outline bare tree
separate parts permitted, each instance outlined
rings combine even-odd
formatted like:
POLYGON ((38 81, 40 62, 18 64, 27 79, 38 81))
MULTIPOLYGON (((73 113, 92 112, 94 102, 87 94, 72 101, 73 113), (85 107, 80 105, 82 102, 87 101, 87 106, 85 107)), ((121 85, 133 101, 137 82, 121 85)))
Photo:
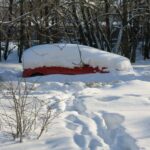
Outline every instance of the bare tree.
POLYGON ((127 57, 133 62, 135 61, 137 45, 143 40, 144 58, 149 58, 149 43, 150 39, 149 30, 149 19, 150 15, 149 0, 132 0, 134 1, 124 0, 120 1, 116 0, 71 0, 67 1, 63 0, 32 0, 28 1, 20 0, 21 1, 13 0, 8 0, 4 1, 7 6, 8 13, 4 16, 4 21, 1 16, 0 32, 3 28, 3 36, 6 41, 6 47, 5 51, 4 58, 7 59, 8 53, 8 45, 9 41, 13 38, 19 41, 19 62, 21 62, 22 52, 23 54, 24 49, 33 45, 32 42, 37 40, 37 44, 49 43, 53 43, 62 41, 66 41, 78 43, 95 47, 111 52, 118 53, 127 57), (13 26, 16 32, 11 32, 11 28, 13 26), (2 27, 6 26, 7 30, 2 27))

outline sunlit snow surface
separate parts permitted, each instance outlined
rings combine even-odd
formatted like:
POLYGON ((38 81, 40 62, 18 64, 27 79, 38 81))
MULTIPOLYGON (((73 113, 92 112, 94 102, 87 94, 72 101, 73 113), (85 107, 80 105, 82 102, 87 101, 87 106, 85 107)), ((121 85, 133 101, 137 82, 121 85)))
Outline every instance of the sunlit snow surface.
POLYGON ((67 67, 71 68, 82 65, 81 64, 81 62, 85 64, 87 64, 93 67, 106 67, 110 70, 115 70, 128 71, 132 69, 130 62, 127 58, 111 53, 107 52, 94 48, 86 46, 74 44, 46 44, 44 45, 40 45, 32 47, 28 49, 24 52, 22 60, 24 69, 34 68, 46 66, 48 67, 55 66, 67 67))
MULTIPOLYGON (((55 119, 49 128, 47 133, 43 135, 40 140, 26 141, 22 144, 18 144, 10 141, 0 133, 0 150, 149 150, 150 148, 150 61, 143 61, 133 64, 134 71, 126 72, 120 72, 116 71, 106 74, 92 74, 71 76, 67 75, 53 75, 28 78, 26 79, 28 83, 35 83, 37 88, 32 94, 52 99, 55 101, 61 101, 57 107, 58 110, 62 110, 62 112, 58 119, 55 119)), ((15 52, 9 56, 8 62, 4 63, 0 63, 0 79, 6 81, 11 81, 9 80, 17 81, 21 76, 22 69, 21 64, 16 63, 15 52)))

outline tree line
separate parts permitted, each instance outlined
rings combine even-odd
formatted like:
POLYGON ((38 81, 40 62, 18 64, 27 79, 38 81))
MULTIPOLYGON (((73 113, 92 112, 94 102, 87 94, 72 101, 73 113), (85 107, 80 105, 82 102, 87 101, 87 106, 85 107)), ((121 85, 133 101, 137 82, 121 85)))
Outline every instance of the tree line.
POLYGON ((1 0, 0 3, 0 60, 6 60, 10 52, 9 46, 10 42, 16 42, 18 46, 18 61, 21 62, 21 58, 22 54, 25 49, 34 45, 46 43, 55 43, 60 42, 73 43, 77 43, 87 45, 101 49, 110 52, 116 53, 124 56, 128 58, 135 63, 137 50, 140 50, 143 55, 144 59, 149 59, 150 43, 150 0, 81 0, 1 0))

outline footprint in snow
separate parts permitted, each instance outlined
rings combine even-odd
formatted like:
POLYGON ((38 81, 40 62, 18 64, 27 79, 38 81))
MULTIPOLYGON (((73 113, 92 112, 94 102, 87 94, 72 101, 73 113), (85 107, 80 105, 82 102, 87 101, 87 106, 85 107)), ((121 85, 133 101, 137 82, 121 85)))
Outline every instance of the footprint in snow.
POLYGON ((79 134, 75 134, 74 136, 74 140, 77 145, 81 148, 84 149, 86 146, 86 140, 84 136, 79 134))
POLYGON ((86 124, 77 117, 73 115, 69 115, 66 119, 70 121, 72 121, 65 126, 72 130, 79 128, 80 128, 81 131, 79 132, 83 135, 90 135, 90 133, 89 129, 86 124))
POLYGON ((137 142, 132 137, 125 132, 125 128, 122 126, 123 120, 124 122, 124 117, 118 114, 114 113, 112 113, 102 112, 102 115, 95 115, 93 118, 95 121, 97 125, 97 130, 98 134, 102 139, 103 137, 104 142, 110 146, 110 149, 115 150, 138 150, 138 148, 135 142, 137 142))
POLYGON ((90 142, 89 146, 87 146, 91 149, 89 150, 99 150, 97 149, 102 150, 102 144, 96 139, 92 139, 90 142))
POLYGON ((68 122, 66 126, 67 128, 74 131, 77 130, 78 125, 77 125, 73 123, 68 122))

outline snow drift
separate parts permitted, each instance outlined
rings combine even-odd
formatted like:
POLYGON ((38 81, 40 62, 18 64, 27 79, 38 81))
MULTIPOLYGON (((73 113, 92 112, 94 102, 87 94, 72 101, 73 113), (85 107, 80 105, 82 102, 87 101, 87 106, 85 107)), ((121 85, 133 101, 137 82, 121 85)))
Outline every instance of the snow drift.
POLYGON ((127 58, 111 53, 107 52, 91 47, 82 45, 74 44, 43 44, 45 45, 41 45, 35 46, 30 48, 25 51, 22 58, 23 64, 23 68, 26 69, 33 69, 39 67, 45 67, 43 66, 50 67, 56 66, 63 67, 72 68, 81 66, 82 63, 88 65, 92 67, 97 67, 101 68, 102 67, 106 67, 110 70, 130 71, 128 70, 132 69, 132 67, 130 62, 127 58))

